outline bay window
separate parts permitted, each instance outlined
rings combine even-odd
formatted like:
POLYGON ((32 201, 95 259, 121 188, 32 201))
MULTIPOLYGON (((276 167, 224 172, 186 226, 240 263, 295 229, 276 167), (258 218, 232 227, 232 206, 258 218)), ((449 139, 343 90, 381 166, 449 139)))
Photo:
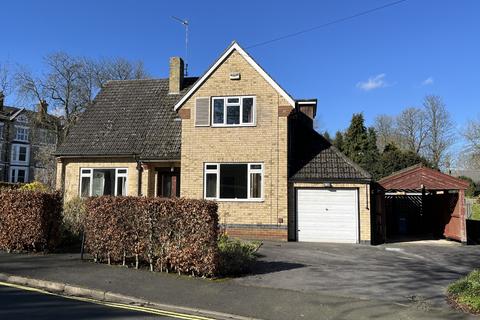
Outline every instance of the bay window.
POLYGON ((30 147, 29 145, 17 144, 12 144, 11 149, 11 163, 14 164, 27 165, 29 162, 29 155, 30 147))
POLYGON ((111 169, 100 169, 80 168, 80 196, 83 197, 107 195, 122 196, 127 196, 127 169, 123 168, 111 169))
POLYGON ((262 189, 263 187, 263 164, 257 163, 205 163, 204 180, 204 198, 208 199, 229 200, 263 200, 263 195, 262 189))
POLYGON ((22 167, 17 167, 14 166, 10 167, 10 180, 8 180, 12 183, 23 183, 28 182, 28 168, 22 167))
POLYGON ((251 96, 244 96, 242 97, 216 97, 212 98, 212 126, 254 126, 255 110, 255 97, 251 96))

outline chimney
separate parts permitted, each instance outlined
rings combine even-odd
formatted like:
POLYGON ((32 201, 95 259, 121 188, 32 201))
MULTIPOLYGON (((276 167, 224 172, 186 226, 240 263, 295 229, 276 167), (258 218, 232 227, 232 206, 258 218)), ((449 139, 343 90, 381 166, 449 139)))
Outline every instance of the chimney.
POLYGON ((317 99, 306 99, 302 100, 297 100, 297 109, 306 115, 313 121, 316 115, 317 105, 317 99))
POLYGON ((48 111, 48 104, 45 100, 41 100, 39 104, 38 102, 37 109, 37 117, 39 121, 45 120, 44 119, 48 111))
POLYGON ((3 111, 4 104, 4 100, 5 96, 3 92, 4 91, 0 91, 0 111, 3 111))
POLYGON ((170 60, 169 84, 169 93, 172 94, 179 94, 182 88, 184 77, 184 64, 183 60, 179 57, 171 57, 170 60))

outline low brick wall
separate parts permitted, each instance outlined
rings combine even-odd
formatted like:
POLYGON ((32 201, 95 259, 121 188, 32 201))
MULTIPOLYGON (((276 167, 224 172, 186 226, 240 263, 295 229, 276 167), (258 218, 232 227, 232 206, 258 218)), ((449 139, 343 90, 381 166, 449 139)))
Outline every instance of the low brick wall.
POLYGON ((265 240, 284 241, 288 241, 288 231, 286 227, 278 227, 274 225, 270 226, 271 225, 223 225, 222 228, 226 232, 228 236, 251 240, 265 240))

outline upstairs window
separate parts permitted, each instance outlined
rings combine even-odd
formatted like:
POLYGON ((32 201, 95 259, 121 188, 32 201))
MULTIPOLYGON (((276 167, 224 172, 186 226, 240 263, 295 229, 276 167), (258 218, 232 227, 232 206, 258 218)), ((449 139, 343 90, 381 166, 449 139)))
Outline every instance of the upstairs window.
POLYGON ((255 121, 255 97, 251 96, 245 96, 241 97, 216 97, 212 98, 212 126, 253 126, 255 121))
POLYGON ((15 129, 15 140, 20 141, 25 141, 25 142, 29 140, 29 129, 28 127, 24 127, 16 126, 15 129))
POLYGON ((13 144, 11 148, 11 162, 14 164, 21 164, 25 165, 28 164, 29 160, 29 151, 30 147, 27 145, 17 144, 13 144))
POLYGON ((0 122, 0 141, 4 139, 4 123, 0 122))

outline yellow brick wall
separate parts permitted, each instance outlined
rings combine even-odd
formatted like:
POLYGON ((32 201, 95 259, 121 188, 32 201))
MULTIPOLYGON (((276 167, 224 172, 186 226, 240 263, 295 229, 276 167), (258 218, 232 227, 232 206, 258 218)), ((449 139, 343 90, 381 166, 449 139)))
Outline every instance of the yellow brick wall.
MULTIPOLYGON (((64 159, 65 165, 65 200, 67 201, 75 197, 79 196, 80 180, 80 168, 128 168, 127 187, 127 195, 133 196, 137 195, 137 182, 138 176, 136 168, 136 162, 131 159, 123 159, 119 158, 117 159, 64 159)), ((57 163, 57 177, 60 176, 61 163, 57 163)), ((61 179, 57 179, 57 189, 61 189, 61 179)))
POLYGON ((261 224, 276 225, 280 218, 284 220, 279 226, 286 226, 288 213, 287 202, 288 195, 287 172, 287 117, 278 117, 278 107, 288 105, 287 101, 250 65, 238 52, 234 51, 226 60, 185 103, 182 108, 190 111, 190 119, 182 119, 181 192, 181 196, 192 198, 203 198, 203 175, 205 162, 264 162, 264 202, 231 202, 223 201, 219 202, 219 214, 221 223, 230 224, 261 224), (207 127, 195 127, 195 98, 200 97, 223 96, 234 96, 237 95, 256 95, 256 126, 252 127, 219 128, 207 127), (240 72, 242 80, 229 80, 230 72, 240 72))
MULTIPOLYGON (((358 190, 359 208, 359 224, 360 228, 359 232, 360 238, 360 242, 367 242, 371 241, 371 218, 370 213, 371 209, 370 184, 348 183, 332 183, 332 188, 353 188, 358 190)), ((289 226, 290 239, 296 233, 295 229, 295 192, 294 188, 306 188, 310 187, 315 188, 322 188, 324 183, 316 183, 296 182, 289 185, 289 226)))

